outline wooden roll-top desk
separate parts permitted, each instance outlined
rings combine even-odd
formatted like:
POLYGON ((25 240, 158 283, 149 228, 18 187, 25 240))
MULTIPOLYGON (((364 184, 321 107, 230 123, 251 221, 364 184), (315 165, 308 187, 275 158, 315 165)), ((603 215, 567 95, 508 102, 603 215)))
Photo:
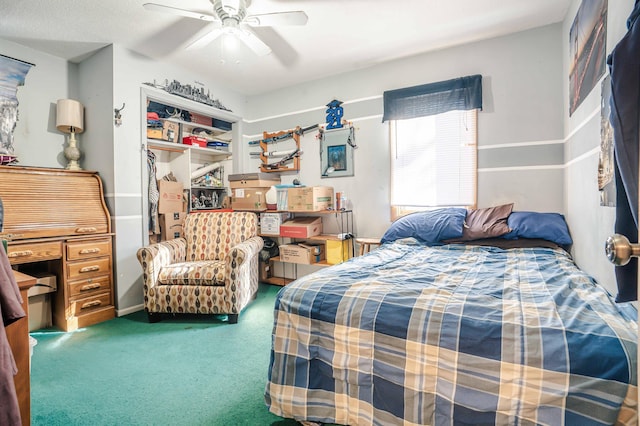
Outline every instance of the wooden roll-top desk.
POLYGON ((109 213, 104 200, 102 181, 96 172, 86 171, 70 171, 62 169, 10 166, 0 166, 0 194, 4 207, 4 224, 0 238, 8 240, 8 256, 11 264, 19 270, 37 265, 56 275, 58 288, 53 299, 53 324, 64 331, 71 331, 115 317, 112 263, 113 265, 111 222, 109 213))

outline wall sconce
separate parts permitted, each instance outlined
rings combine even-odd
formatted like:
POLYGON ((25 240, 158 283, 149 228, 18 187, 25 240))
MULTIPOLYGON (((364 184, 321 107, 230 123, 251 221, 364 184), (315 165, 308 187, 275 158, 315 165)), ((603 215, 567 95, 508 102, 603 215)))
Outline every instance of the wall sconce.
POLYGON ((56 127, 59 131, 70 134, 69 140, 69 144, 64 150, 64 154, 68 161, 66 169, 71 170, 82 170, 78 162, 81 156, 81 151, 77 148, 75 134, 84 132, 84 112, 83 105, 78 101, 70 99, 61 99, 57 101, 56 127))

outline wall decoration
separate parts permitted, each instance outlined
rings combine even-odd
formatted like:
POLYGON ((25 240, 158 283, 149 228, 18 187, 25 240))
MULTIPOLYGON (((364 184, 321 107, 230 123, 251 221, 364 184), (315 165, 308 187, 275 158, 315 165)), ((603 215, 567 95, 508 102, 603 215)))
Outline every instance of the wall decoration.
POLYGON ((33 64, 6 56, 0 54, 0 164, 9 164, 17 162, 17 158, 14 154, 13 139, 13 134, 18 118, 18 104, 17 93, 18 87, 23 86, 25 81, 26 76, 33 64))
POLYGON ((320 147, 321 169, 321 178, 328 178, 350 176, 354 176, 354 166, 353 149, 357 147, 355 143, 355 129, 350 123, 349 126, 338 129, 320 130, 320 147))
POLYGON ((598 164, 598 187, 600 194, 600 205, 603 206, 615 207, 616 203, 616 189, 614 175, 614 157, 613 130, 609 119, 611 110, 609 101, 611 90, 611 85, 610 76, 608 76, 602 81, 601 110, 601 147, 598 164))
POLYGON ((212 98, 209 91, 205 91, 204 87, 201 88, 195 87, 189 84, 184 85, 174 79, 170 84, 166 78, 164 84, 157 84, 155 79, 153 83, 146 82, 142 84, 162 89, 170 93, 179 96, 223 110, 233 112, 228 108, 226 107, 217 99, 212 98))
POLYGON ((343 109, 341 106, 342 102, 334 99, 326 105, 328 108, 326 111, 327 114, 326 119, 326 129, 328 130, 342 128, 343 126, 342 120, 343 116, 343 109))
POLYGON ((604 75, 606 58, 607 6, 607 0, 583 0, 578 10, 571 27, 569 36, 570 44, 570 55, 571 61, 569 75, 570 85, 569 108, 570 117, 595 86, 599 79, 604 75))

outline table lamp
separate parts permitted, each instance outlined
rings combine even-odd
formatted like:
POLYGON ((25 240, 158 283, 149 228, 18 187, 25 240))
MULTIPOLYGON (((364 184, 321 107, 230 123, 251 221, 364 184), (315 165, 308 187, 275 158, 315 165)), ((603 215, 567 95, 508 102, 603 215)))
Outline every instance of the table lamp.
POLYGON ((70 134, 69 140, 69 144, 64 150, 64 154, 68 161, 66 169, 71 170, 81 170, 78 161, 81 156, 81 151, 77 148, 75 134, 83 132, 84 128, 83 117, 84 117, 83 106, 80 102, 70 99, 61 99, 57 101, 57 107, 56 126, 59 131, 70 134))

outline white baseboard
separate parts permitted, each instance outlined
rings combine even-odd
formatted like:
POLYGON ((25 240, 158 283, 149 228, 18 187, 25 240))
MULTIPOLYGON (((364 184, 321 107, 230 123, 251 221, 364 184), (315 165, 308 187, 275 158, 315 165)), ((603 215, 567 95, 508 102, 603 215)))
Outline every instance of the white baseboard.
POLYGON ((137 305, 123 309, 116 309, 116 316, 118 317, 122 316, 136 312, 143 310, 144 310, 144 304, 139 304, 141 305, 137 305))

